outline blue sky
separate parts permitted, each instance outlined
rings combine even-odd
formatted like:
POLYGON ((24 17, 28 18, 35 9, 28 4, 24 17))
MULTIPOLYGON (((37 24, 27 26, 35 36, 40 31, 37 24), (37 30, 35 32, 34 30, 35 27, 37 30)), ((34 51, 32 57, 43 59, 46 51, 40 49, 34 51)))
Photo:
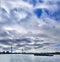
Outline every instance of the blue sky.
POLYGON ((0 51, 7 50, 11 51, 10 50, 10 46, 12 43, 13 47, 13 50, 19 52, 20 52, 23 47, 24 51, 33 52, 31 51, 36 52, 47 52, 56 51, 60 51, 60 7, 59 9, 60 5, 60 1, 58 0, 53 0, 55 1, 49 0, 0 0, 1 5, 0 6, 0 51))

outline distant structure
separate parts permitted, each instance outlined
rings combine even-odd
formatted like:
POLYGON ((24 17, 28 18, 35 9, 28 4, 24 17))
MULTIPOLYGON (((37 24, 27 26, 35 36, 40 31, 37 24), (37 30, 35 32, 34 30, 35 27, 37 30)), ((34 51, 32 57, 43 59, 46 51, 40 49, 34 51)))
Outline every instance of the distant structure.
POLYGON ((24 53, 23 50, 24 51, 22 47, 22 54, 24 53))
POLYGON ((12 47, 12 43, 11 46, 11 53, 13 53, 12 47))

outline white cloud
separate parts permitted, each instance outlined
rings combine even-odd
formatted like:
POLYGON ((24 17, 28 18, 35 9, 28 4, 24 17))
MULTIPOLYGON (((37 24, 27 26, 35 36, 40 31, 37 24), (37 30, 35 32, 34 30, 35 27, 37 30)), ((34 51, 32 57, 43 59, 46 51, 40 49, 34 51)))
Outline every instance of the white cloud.
MULTIPOLYGON (((7 38, 11 38, 12 35, 14 37, 11 39, 15 38, 13 39, 18 38, 22 38, 20 37, 27 38, 27 37, 34 40, 31 41, 31 45, 35 43, 36 40, 36 43, 43 43, 41 44, 45 43, 59 43, 60 41, 60 37, 59 39, 60 35, 60 22, 59 22, 52 18, 48 16, 44 10, 44 8, 48 9, 50 13, 52 13, 56 11, 55 9, 59 8, 56 6, 58 5, 53 4, 55 5, 51 5, 47 3, 47 0, 45 0, 45 3, 40 3, 42 4, 38 3, 40 4, 36 3, 38 4, 34 7, 30 4, 22 1, 22 0, 21 1, 17 0, 19 1, 14 1, 10 0, 8 1, 4 0, 4 1, 1 0, 1 7, 3 8, 7 11, 6 15, 7 13, 6 17, 8 17, 8 20, 3 18, 3 15, 2 18, 1 17, 0 22, 2 20, 4 23, 6 20, 9 21, 9 25, 7 22, 5 25, 3 23, 1 26, 2 33, 6 32, 8 34, 7 38), (40 18, 36 17, 35 13, 33 11, 36 9, 39 8, 41 9, 42 7, 43 12, 40 18), (15 8, 20 8, 19 10, 21 11, 18 11, 14 12, 14 14, 15 16, 11 16, 11 13, 10 13, 12 9, 14 9, 15 8), (23 8, 22 11, 20 9, 23 8), (29 14, 27 14, 28 11, 29 14), (15 17, 16 19, 13 18, 15 17), (13 20, 13 24, 12 22, 13 20), (27 17, 28 16, 30 17, 27 17), (13 25, 10 25, 11 24, 13 25), (42 40, 44 41, 41 41, 42 40)), ((45 44, 44 48, 42 47, 40 48, 42 52, 44 49, 45 48, 47 49, 44 51, 49 50, 47 51, 52 51, 53 50, 54 52, 55 48, 52 46, 51 48, 50 44, 49 47, 45 47, 47 46, 49 45, 46 45, 45 44)), ((1 37, 0 35, 0 39, 3 39, 2 35, 1 37)), ((24 46, 21 48, 26 48, 24 46)), ((31 47, 29 46, 25 45, 28 47, 31 47)), ((37 46, 33 46, 33 48, 35 47, 37 46)), ((35 51, 34 48, 33 51, 35 51)), ((2 14, 4 15, 3 12, 2 14)), ((5 36, 4 38, 6 38, 5 36)), ((51 44, 53 45, 55 44, 51 44)))

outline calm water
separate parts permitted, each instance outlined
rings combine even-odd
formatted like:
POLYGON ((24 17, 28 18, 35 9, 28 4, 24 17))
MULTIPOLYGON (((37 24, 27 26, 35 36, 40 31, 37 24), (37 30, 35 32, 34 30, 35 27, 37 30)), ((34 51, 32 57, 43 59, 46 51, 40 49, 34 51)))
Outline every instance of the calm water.
POLYGON ((51 57, 47 56, 40 56, 28 55, 16 54, 12 55, 14 54, 10 55, 12 54, 8 55, 9 54, 5 55, 0 55, 0 62, 60 62, 60 56, 49 56, 51 57))

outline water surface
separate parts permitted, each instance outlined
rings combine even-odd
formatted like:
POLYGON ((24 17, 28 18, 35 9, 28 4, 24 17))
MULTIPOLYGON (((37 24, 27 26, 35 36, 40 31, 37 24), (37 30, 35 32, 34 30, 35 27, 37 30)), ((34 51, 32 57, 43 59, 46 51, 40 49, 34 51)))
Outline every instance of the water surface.
POLYGON ((18 54, 1 54, 0 57, 0 62, 60 62, 60 56, 59 55, 53 56, 38 56, 30 55, 18 54))

